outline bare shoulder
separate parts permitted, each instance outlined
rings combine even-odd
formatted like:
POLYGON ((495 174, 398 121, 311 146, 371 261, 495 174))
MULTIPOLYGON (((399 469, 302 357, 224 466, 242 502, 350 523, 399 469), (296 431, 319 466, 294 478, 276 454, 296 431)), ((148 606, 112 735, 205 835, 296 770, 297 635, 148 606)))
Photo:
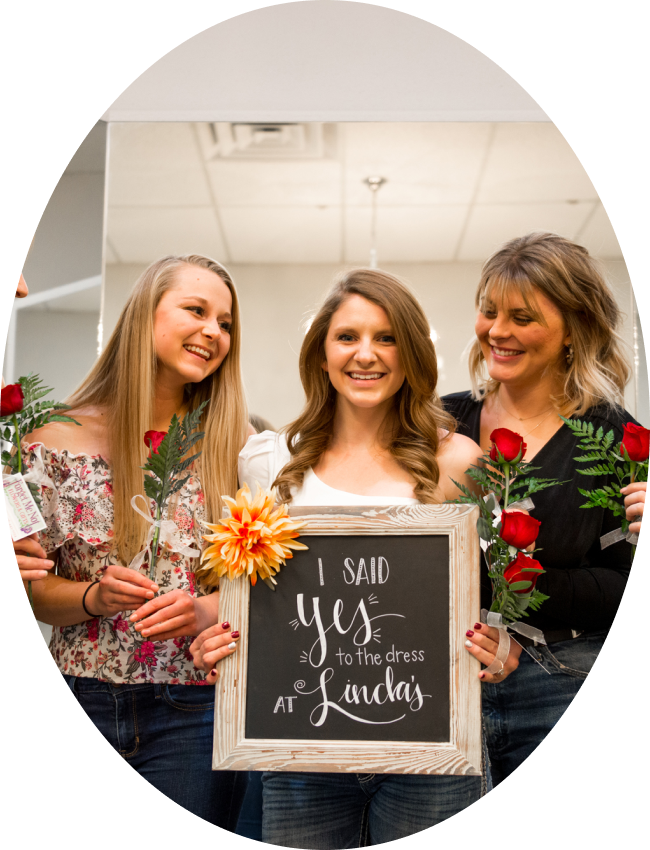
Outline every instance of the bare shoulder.
POLYGON ((454 482, 458 482, 471 490, 475 488, 473 481, 465 473, 471 466, 479 463, 483 453, 479 445, 469 438, 458 434, 453 434, 442 441, 438 455, 438 462, 440 473, 439 486, 444 499, 453 500, 462 494, 454 482))
POLYGON ((67 411, 66 415, 71 416, 78 424, 71 422, 51 422, 29 434, 26 440, 31 443, 39 442, 51 449, 66 450, 72 453, 83 453, 106 456, 108 452, 108 445, 105 414, 101 409, 86 409, 77 411, 67 411))
MULTIPOLYGON (((455 467, 462 467, 462 472, 471 465, 476 463, 483 453, 479 445, 470 438, 460 434, 454 433, 441 441, 438 457, 440 465, 455 467)), ((447 436, 447 431, 443 433, 447 436)))

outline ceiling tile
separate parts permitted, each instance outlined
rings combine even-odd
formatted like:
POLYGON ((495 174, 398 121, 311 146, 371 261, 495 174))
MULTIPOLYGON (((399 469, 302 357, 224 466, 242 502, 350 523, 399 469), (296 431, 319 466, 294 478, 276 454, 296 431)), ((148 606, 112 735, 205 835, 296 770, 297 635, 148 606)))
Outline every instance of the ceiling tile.
POLYGON ((461 261, 470 260, 485 260, 506 241, 533 231, 550 231, 573 240, 593 209, 593 202, 580 202, 575 204, 563 203, 476 205, 471 211, 457 259, 461 261))
POLYGON ((212 201, 205 175, 202 169, 187 169, 126 168, 109 170, 108 187, 108 202, 110 206, 204 206, 211 205, 212 201))
POLYGON ((303 263, 338 262, 340 258, 341 230, 339 207, 222 207, 221 217, 233 262, 246 263, 256 262, 271 263, 303 263))
POLYGON ((108 213, 108 234, 123 263, 149 263, 160 257, 170 254, 201 253, 227 263, 228 259, 215 215, 211 208, 147 208, 111 207, 108 213))
POLYGON ((261 160, 248 161, 228 160, 214 160, 206 164, 216 201, 219 206, 285 206, 329 204, 339 204, 341 200, 341 167, 336 159, 283 161, 261 160))
MULTIPOLYGON (((377 225, 377 249, 379 266, 383 263, 403 261, 414 262, 438 262, 452 260, 458 243, 467 214, 467 205, 448 206, 386 207, 378 210, 377 225)), ((345 240, 345 261, 367 264, 369 260, 371 219, 370 210, 364 207, 354 207, 346 209, 345 240)))
POLYGON ((536 201, 584 200, 597 200, 597 193, 582 166, 565 139, 554 125, 545 123, 527 124, 495 124, 495 134, 485 166, 477 198, 477 203, 500 203, 536 201))
POLYGON ((370 204, 370 191, 363 181, 367 176, 384 176, 388 181, 380 190, 381 203, 385 205, 469 203, 473 195, 492 130, 490 124, 355 124, 346 126, 343 134, 346 204, 370 204))
POLYGON ((602 204, 599 201, 592 216, 588 220, 576 239, 582 245, 593 255, 602 258, 623 259, 622 252, 613 228, 602 204))

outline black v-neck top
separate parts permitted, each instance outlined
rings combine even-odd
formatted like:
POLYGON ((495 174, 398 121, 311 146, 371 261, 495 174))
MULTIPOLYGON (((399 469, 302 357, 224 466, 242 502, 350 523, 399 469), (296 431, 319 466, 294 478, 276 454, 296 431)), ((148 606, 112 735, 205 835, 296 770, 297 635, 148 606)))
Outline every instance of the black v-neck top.
MULTIPOLYGON (((537 612, 532 612, 523 622, 546 631, 570 628, 585 631, 607 629, 612 623, 624 590, 631 565, 632 546, 624 540, 601 551, 600 536, 621 526, 621 518, 601 508, 580 509, 585 500, 577 488, 590 489, 603 486, 608 480, 604 477, 594 478, 578 474, 578 465, 573 459, 577 454, 577 439, 564 424, 531 460, 532 466, 541 467, 534 475, 570 482, 559 486, 552 487, 533 495, 535 507, 530 513, 542 523, 536 545, 540 550, 535 555, 546 571, 538 580, 537 587, 550 597, 537 612)), ((458 432, 480 443, 480 421, 482 402, 474 401, 469 392, 449 394, 442 399, 446 409, 458 422, 458 432)), ((605 432, 614 429, 615 442, 622 440, 624 424, 636 421, 626 411, 618 407, 597 406, 590 409, 579 418, 593 423, 596 428, 602 426, 605 432)), ((488 610, 492 599, 489 579, 485 569, 482 574, 481 602, 488 610)))

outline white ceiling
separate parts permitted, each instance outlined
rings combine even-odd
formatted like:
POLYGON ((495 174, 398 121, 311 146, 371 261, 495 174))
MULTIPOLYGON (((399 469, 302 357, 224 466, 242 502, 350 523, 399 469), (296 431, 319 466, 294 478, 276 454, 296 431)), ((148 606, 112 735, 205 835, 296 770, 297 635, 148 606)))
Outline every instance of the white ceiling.
POLYGON ((115 263, 147 263, 166 253, 200 252, 227 263, 367 263, 370 249, 371 197, 363 178, 378 174, 388 179, 378 193, 378 262, 482 261, 505 240, 532 230, 551 230, 577 241, 602 258, 621 258, 621 252, 610 222, 585 171, 557 129, 548 123, 345 123, 335 125, 336 143, 330 156, 319 159, 267 160, 209 159, 197 125, 188 123, 112 123, 109 127, 107 261, 115 263))

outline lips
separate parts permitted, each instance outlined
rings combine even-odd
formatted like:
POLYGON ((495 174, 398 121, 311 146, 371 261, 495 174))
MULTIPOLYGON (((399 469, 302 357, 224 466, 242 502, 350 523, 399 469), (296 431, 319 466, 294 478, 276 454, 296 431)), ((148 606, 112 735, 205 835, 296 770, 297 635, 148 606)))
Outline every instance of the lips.
POLYGON ((199 357, 205 361, 211 360, 212 353, 207 349, 200 346, 194 345, 183 345, 184 349, 190 353, 194 355, 199 357))
POLYGON ((493 357, 500 359, 511 359, 521 355, 524 353, 522 350, 514 349, 503 348, 491 345, 490 347, 491 351, 493 357))
POLYGON ((367 381, 377 380, 383 377, 385 373, 375 372, 361 372, 356 371, 352 372, 345 372, 349 377, 354 380, 367 381))

